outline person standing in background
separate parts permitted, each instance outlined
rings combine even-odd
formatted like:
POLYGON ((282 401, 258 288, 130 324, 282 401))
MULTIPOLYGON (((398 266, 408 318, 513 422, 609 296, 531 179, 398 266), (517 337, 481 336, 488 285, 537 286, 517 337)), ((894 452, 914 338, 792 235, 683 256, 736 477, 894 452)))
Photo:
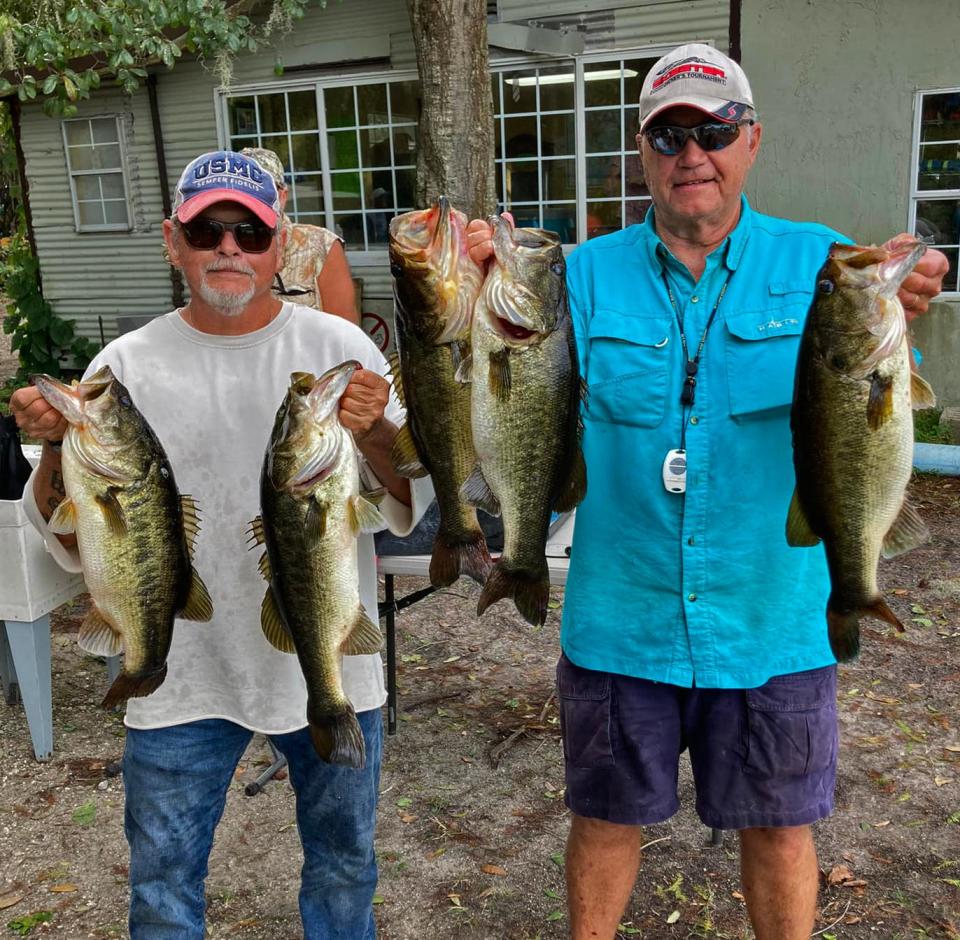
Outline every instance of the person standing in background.
MULTIPOLYGON (((274 292, 278 297, 342 317, 357 325, 361 322, 357 308, 353 281, 341 239, 333 232, 323 227, 295 222, 283 211, 282 230, 285 237, 281 272, 277 276, 274 292)), ((273 178, 281 200, 281 209, 285 210, 289 194, 280 158, 273 151, 262 148, 245 148, 240 152, 254 159, 269 172, 273 178)))

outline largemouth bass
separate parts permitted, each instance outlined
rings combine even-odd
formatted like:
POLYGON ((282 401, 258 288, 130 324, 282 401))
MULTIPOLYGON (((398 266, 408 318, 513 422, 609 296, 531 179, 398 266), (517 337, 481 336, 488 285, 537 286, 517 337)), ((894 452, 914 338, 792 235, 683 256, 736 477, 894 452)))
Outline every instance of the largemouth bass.
POLYGON ((902 625, 883 598, 876 583, 879 556, 893 557, 929 539, 928 529, 904 495, 912 470, 913 438, 912 408, 931 407, 936 401, 928 384, 912 370, 905 315, 896 293, 926 248, 917 241, 889 249, 835 244, 818 276, 815 297, 801 339, 791 420, 797 485, 788 514, 787 539, 792 546, 811 546, 823 540, 831 579, 831 591, 827 607, 828 635, 836 659, 847 662, 859 653, 859 619, 870 614, 902 630, 902 625))
POLYGON ((297 654, 307 685, 307 717, 314 746, 324 760, 357 768, 365 766, 365 744, 356 714, 342 687, 342 656, 379 652, 382 642, 380 627, 365 614, 359 596, 357 535, 385 528, 386 523, 376 506, 359 493, 359 469, 354 440, 339 420, 339 401, 360 362, 347 361, 318 378, 308 373, 293 373, 287 394, 278 411, 261 472, 261 514, 252 523, 253 540, 266 546, 259 567, 268 585, 261 609, 261 624, 265 637, 277 650, 297 654))
POLYGON ((41 395, 70 422, 62 445, 62 470, 66 495, 50 519, 50 530, 58 534, 75 533, 84 577, 94 605, 79 629, 78 644, 92 655, 113 656, 124 651, 123 669, 101 704, 108 709, 132 697, 148 696, 164 682, 175 618, 208 622, 214 613, 208 591, 192 565, 193 546, 199 527, 197 508, 190 497, 178 494, 173 472, 162 445, 124 387, 106 364, 87 380, 70 387, 45 374, 32 378, 41 395))
POLYGON ((471 380, 472 424, 477 464, 461 491, 464 498, 494 515, 503 514, 504 550, 485 583, 478 604, 478 615, 502 598, 512 597, 521 615, 532 624, 544 623, 549 597, 549 574, 545 551, 551 512, 572 510, 586 493, 586 470, 580 445, 579 416, 580 382, 576 349, 565 283, 565 264, 558 237, 547 231, 513 227, 506 219, 492 217, 494 257, 476 306, 472 334, 472 355, 459 374, 471 380))
POLYGON ((454 379, 457 367, 468 354, 474 306, 483 281, 482 272, 466 252, 465 217, 442 196, 430 210, 408 212, 390 221, 390 257, 394 288, 401 399, 407 407, 407 424, 398 435, 392 455, 397 472, 408 477, 429 471, 433 482, 440 515, 430 566, 430 581, 436 588, 452 584, 463 573, 483 584, 492 564, 475 508, 460 497, 460 489, 475 464, 470 415, 470 389, 454 379))

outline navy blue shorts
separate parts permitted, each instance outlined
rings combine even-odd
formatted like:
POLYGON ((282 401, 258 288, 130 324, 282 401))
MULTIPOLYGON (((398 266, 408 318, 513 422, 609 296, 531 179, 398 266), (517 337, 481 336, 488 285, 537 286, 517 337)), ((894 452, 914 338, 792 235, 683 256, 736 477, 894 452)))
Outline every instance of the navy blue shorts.
POLYGON ((796 826, 812 823, 832 813, 838 748, 835 665, 778 677, 757 688, 744 690, 686 688, 581 668, 562 655, 556 669, 566 778, 566 805, 577 815, 623 824, 648 825, 668 820, 679 808, 677 791, 679 756, 689 748, 697 795, 696 809, 704 824, 719 829, 796 826))

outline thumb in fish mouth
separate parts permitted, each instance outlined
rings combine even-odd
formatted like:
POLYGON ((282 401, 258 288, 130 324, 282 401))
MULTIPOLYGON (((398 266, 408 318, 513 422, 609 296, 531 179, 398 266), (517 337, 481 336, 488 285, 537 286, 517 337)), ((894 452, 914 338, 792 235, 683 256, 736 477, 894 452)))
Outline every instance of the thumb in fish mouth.
POLYGON ((69 386, 46 374, 35 374, 30 377, 30 381, 37 389, 48 404, 56 410, 72 425, 79 424, 83 418, 83 404, 79 390, 79 386, 69 386))

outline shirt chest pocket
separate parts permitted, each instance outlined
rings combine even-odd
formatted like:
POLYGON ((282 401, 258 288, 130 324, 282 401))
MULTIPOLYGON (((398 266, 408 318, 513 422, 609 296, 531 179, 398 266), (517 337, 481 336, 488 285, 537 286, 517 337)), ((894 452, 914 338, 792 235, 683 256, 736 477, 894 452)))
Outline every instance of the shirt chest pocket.
POLYGON ((587 418, 594 421, 650 428, 657 426, 663 420, 668 379, 669 345, 671 341, 672 320, 665 318, 641 318, 606 309, 598 309, 591 320, 588 334, 587 381, 588 385, 587 418))
POLYGON ((769 302, 764 308, 726 316, 726 360, 731 415, 736 419, 768 416, 770 412, 788 408, 792 402, 796 364, 801 334, 812 294, 808 285, 786 285, 772 284, 770 288, 769 302))

